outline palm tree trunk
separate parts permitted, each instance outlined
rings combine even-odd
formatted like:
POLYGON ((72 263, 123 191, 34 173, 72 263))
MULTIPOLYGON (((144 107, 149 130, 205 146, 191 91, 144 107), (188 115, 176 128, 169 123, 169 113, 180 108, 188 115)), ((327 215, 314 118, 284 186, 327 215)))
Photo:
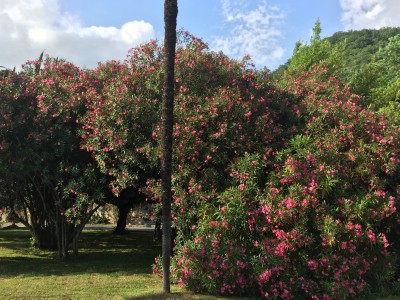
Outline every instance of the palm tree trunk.
POLYGON ((171 205, 172 199, 171 184, 172 162, 172 144, 173 122, 174 96, 174 73, 175 61, 176 39, 176 29, 178 9, 177 0, 165 0, 164 5, 164 23, 165 27, 164 48, 164 82, 162 100, 161 151, 161 166, 162 188, 162 227, 163 231, 162 244, 163 268, 163 293, 170 293, 170 268, 171 246, 171 205))

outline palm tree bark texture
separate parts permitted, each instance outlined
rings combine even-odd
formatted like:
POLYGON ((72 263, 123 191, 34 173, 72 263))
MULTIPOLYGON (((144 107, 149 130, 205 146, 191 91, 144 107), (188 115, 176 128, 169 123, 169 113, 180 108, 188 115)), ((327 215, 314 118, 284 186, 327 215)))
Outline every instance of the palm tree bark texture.
POLYGON ((162 98, 162 113, 161 144, 161 166, 162 188, 162 239, 163 275, 163 293, 170 293, 170 269, 171 247, 171 205, 172 199, 171 184, 172 162, 172 143, 174 99, 174 90, 176 38, 176 31, 178 8, 177 0, 165 0, 164 5, 164 24, 165 28, 164 47, 164 82, 162 98))

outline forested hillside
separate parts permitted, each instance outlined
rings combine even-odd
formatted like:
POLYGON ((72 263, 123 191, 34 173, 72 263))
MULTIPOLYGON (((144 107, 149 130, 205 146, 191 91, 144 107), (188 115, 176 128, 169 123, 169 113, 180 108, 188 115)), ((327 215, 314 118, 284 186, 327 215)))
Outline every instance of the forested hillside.
MULTIPOLYGON (((323 39, 324 43, 328 42, 331 47, 340 46, 343 50, 343 64, 345 67, 347 74, 355 73, 364 65, 371 63, 375 55, 378 53, 379 49, 384 48, 389 43, 389 39, 399 34, 400 34, 400 28, 384 28, 380 29, 369 29, 346 31, 347 32, 340 31, 335 33, 331 36, 323 39)), ((280 74, 285 70, 286 70, 291 63, 292 58, 273 72, 275 75, 280 74)), ((294 54, 295 54, 299 45, 305 45, 304 42, 298 42, 294 50, 294 54)), ((318 21, 316 26, 320 29, 318 35, 322 32, 318 21)))
POLYGON ((337 32, 326 39, 334 46, 341 43, 346 42, 346 47, 345 64, 349 72, 350 73, 355 71, 363 65, 370 63, 372 60, 374 55, 378 52, 380 48, 384 48, 389 42, 389 38, 393 37, 400 34, 400 28, 383 28, 381 29, 365 29, 357 31, 337 32))

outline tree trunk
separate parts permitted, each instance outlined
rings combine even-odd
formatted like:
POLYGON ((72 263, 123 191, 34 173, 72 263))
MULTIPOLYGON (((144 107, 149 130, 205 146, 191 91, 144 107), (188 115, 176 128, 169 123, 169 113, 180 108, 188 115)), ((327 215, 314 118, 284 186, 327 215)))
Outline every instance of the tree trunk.
POLYGON ((32 193, 31 198, 18 201, 21 206, 18 213, 16 212, 16 208, 12 207, 11 214, 14 222, 21 222, 24 226, 30 230, 32 236, 31 245, 40 249, 53 250, 57 249, 57 231, 55 222, 51 216, 52 212, 42 205, 42 203, 35 193, 32 193))
POLYGON ((68 256, 68 224, 64 215, 62 215, 61 218, 61 248, 59 252, 60 256, 60 257, 62 260, 66 260, 68 256))
POLYGON ((130 203, 118 203, 117 201, 117 205, 119 212, 119 217, 118 215, 117 225, 114 231, 112 232, 115 234, 125 234, 126 232, 126 228, 127 218, 129 213, 131 209, 132 204, 130 203))
POLYGON ((174 75, 176 43, 176 28, 178 9, 177 0, 165 0, 164 5, 164 23, 165 27, 164 48, 164 82, 162 100, 162 113, 161 136, 161 166, 162 188, 162 229, 163 233, 162 240, 163 272, 163 293, 170 293, 170 268, 171 246, 171 207, 172 199, 171 184, 172 162, 172 144, 173 122, 174 96, 174 75))

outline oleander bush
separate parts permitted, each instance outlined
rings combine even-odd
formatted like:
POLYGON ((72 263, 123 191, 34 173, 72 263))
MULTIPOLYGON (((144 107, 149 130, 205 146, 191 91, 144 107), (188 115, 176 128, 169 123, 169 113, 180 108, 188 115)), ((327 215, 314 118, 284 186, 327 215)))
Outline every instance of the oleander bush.
POLYGON ((190 197, 205 202, 198 211, 198 223, 191 226, 192 233, 179 243, 176 250, 174 275, 177 281, 197 290, 223 294, 247 295, 257 290, 257 295, 287 299, 326 299, 349 298, 391 288, 396 270, 399 219, 397 211, 399 186, 399 129, 388 125, 383 117, 362 108, 358 103, 361 99, 342 86, 335 78, 331 78, 324 67, 319 66, 297 78, 285 78, 286 89, 297 97, 306 121, 301 131, 291 139, 289 144, 277 153, 273 171, 267 167, 271 162, 260 154, 246 154, 237 159, 230 167, 231 185, 221 192, 214 192, 208 201, 204 201, 206 192, 193 189, 190 197))

